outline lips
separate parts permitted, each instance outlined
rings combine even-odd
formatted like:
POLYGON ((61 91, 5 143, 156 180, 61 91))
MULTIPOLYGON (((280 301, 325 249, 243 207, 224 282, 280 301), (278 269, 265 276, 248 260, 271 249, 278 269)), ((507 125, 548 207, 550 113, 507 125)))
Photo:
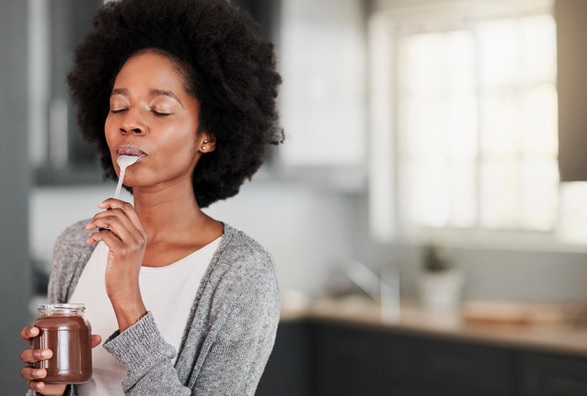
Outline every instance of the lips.
POLYGON ((117 150, 117 154, 120 155, 128 155, 137 156, 140 158, 139 159, 147 155, 142 149, 136 146, 130 145, 122 145, 124 146, 120 146, 117 150))

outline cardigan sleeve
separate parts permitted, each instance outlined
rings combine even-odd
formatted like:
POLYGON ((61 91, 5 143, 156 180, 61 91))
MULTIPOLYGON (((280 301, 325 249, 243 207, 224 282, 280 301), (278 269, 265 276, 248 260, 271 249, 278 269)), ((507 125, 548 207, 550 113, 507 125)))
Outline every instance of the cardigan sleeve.
POLYGON ((173 365, 173 359, 176 353, 174 348, 163 339, 154 320, 152 313, 148 312, 145 316, 123 332, 117 331, 104 342, 104 348, 116 358, 127 370, 127 374, 121 385, 125 395, 158 395, 165 394, 182 396, 191 394, 191 390, 180 383, 176 370, 173 365))
MULTIPOLYGON (((55 242, 52 260, 52 265, 48 288, 48 299, 49 303, 63 303, 67 302, 78 280, 85 263, 93 251, 93 247, 85 244, 88 233, 83 227, 89 221, 81 221, 70 226, 61 233, 55 242)), ((68 385, 62 396, 76 396, 75 387, 72 385, 68 385)))
POLYGON ((84 220, 71 225, 60 234, 55 243, 52 260, 52 266, 49 280, 48 291, 48 299, 50 303, 63 303, 68 302, 81 274, 96 245, 87 245, 86 240, 91 233, 84 229, 89 220, 84 220))

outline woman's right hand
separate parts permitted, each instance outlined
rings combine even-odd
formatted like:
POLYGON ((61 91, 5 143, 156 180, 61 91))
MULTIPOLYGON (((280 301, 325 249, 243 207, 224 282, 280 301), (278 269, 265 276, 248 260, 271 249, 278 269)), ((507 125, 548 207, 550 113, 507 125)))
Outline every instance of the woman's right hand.
MULTIPOLYGON (((47 374, 46 369, 32 367, 34 363, 49 359, 53 356, 53 352, 49 349, 33 349, 29 348, 21 351, 20 358, 25 365, 21 370, 21 376, 26 381, 29 388, 43 395, 50 396, 62 396, 65 390, 67 384, 48 384, 43 381, 47 374)), ((22 329, 20 333, 21 338, 31 345, 33 338, 39 336, 39 328, 32 326, 27 326, 22 329)), ((98 335, 92 335, 91 343, 93 348, 100 344, 102 338, 98 335)))

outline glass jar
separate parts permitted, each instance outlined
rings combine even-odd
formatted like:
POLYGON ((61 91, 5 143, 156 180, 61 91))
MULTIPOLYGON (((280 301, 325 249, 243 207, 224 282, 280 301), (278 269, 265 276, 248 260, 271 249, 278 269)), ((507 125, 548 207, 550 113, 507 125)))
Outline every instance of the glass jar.
POLYGON ((54 353, 50 359, 37 362, 32 367, 47 369, 47 375, 43 382, 52 383, 81 384, 88 381, 92 377, 91 332, 90 323, 83 317, 85 309, 84 303, 71 303, 67 304, 43 304, 38 307, 39 317, 33 325, 40 329, 40 334, 32 340, 32 349, 51 349, 54 353))

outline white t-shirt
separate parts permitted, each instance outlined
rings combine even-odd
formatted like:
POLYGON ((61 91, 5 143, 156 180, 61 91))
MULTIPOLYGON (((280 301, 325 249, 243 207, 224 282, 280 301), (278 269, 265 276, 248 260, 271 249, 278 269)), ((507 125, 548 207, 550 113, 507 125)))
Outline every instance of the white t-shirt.
MULTIPOLYGON (((186 323, 202 278, 221 240, 220 237, 214 241, 175 263, 162 267, 141 267, 139 278, 142 297, 146 307, 153 315, 159 330, 165 340, 178 351, 186 323)), ((104 342, 118 327, 112 306, 106 292, 104 280, 108 251, 108 247, 101 241, 96 247, 84 269, 70 300, 72 302, 84 303, 86 308, 85 316, 92 326, 92 334, 99 334, 104 342)), ((126 369, 100 345, 92 350, 93 376, 89 382, 77 387, 79 396, 116 395, 125 395, 120 385, 126 374, 126 369)))

